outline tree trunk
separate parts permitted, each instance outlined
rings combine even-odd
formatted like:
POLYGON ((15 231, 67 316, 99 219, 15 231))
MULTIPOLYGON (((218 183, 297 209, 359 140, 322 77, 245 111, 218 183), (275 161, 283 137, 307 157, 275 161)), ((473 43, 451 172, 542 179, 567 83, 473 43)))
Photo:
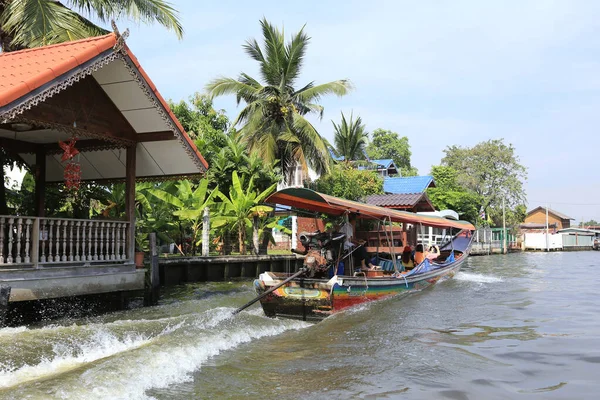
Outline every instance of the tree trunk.
POLYGON ((253 244, 253 254, 258 255, 260 251, 259 244, 259 217, 254 215, 253 220, 253 238, 252 236, 253 244))
POLYGON ((245 232, 245 228, 246 228, 244 224, 241 224, 238 228, 239 249, 241 255, 245 255, 246 253, 245 232))
POLYGON ((206 257, 209 256, 210 248, 210 216, 209 209, 207 206, 204 210, 203 218, 202 243, 202 256, 206 257))
POLYGON ((268 251, 268 247, 270 239, 272 232, 272 228, 265 228, 264 232, 263 233, 262 243, 260 244, 259 251, 259 255, 267 255, 268 251))
POLYGON ((229 231, 225 231, 223 235, 223 248, 224 246, 223 253, 225 255, 230 255, 231 253, 231 244, 230 233, 229 231))

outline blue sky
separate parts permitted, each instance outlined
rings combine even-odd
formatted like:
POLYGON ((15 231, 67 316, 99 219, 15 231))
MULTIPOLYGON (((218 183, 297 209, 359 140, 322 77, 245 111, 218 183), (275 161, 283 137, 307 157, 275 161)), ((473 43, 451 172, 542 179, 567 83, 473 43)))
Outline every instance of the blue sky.
MULTIPOLYGON (((389 129, 409 138, 413 153, 412 162, 423 175, 440 162, 445 146, 452 145, 472 146, 484 140, 501 138, 515 146, 521 161, 528 169, 527 194, 530 209, 545 204, 578 220, 600 219, 600 164, 597 160, 600 148, 600 1, 513 1, 491 2, 465 1, 306 1, 302 2, 262 1, 247 2, 226 0, 210 2, 180 0, 172 2, 180 12, 186 33, 182 41, 158 26, 139 26, 128 20, 119 21, 119 29, 131 28, 128 43, 165 98, 185 99, 196 91, 203 91, 206 83, 218 76, 236 77, 240 71, 259 77, 257 66, 243 51, 241 46, 249 37, 261 38, 259 20, 264 16, 290 34, 304 26, 311 39, 300 84, 314 79, 317 83, 348 77, 356 89, 344 98, 331 97, 324 100, 325 113, 323 121, 313 121, 322 135, 332 140, 331 119, 338 120, 341 111, 360 115, 370 131, 379 128, 389 129)), ((216 108, 224 108, 233 119, 238 111, 233 98, 220 98, 215 101, 216 108)))

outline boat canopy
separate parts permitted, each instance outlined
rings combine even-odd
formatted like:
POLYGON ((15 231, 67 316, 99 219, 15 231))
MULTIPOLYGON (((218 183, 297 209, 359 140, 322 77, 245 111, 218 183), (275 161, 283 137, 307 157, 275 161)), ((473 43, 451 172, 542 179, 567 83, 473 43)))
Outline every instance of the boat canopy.
POLYGON ((393 222, 399 222, 443 228, 455 228, 465 230, 475 230, 475 227, 470 223, 466 221, 455 221, 440 217, 428 215, 420 215, 409 212, 390 209, 334 197, 304 188, 287 188, 274 193, 267 198, 265 202, 285 205, 300 209, 323 213, 334 216, 338 216, 347 213, 356 213, 358 218, 389 219, 393 222))

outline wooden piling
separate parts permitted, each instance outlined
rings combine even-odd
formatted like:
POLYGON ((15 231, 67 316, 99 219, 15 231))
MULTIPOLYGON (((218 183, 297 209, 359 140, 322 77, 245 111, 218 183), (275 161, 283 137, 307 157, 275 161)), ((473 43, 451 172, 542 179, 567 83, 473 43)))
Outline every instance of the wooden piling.
POLYGON ((158 303, 160 288, 160 281, 158 257, 158 249, 156 241, 156 233, 149 233, 150 261, 150 270, 148 276, 145 298, 145 305, 155 305, 158 303))
POLYGON ((9 301, 11 290, 11 286, 5 285, 0 285, 0 327, 5 326, 8 313, 9 301))

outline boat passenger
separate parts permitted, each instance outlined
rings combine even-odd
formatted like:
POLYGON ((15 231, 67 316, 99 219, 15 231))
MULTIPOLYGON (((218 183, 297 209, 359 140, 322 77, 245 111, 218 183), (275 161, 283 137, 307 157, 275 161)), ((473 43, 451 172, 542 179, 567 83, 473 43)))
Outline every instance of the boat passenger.
POLYGON ((413 269, 415 265, 412 253, 410 246, 405 246, 401 257, 401 262, 405 269, 409 270, 413 269))
POLYGON ((434 244, 432 246, 431 244, 426 255, 426 258, 430 260, 436 259, 440 254, 440 251, 438 246, 434 244))
POLYGON ((355 257, 360 263, 360 270, 365 271, 372 270, 374 266, 371 261, 368 257, 368 254, 365 248, 365 240, 358 240, 358 246, 355 251, 356 257, 355 257))
POLYGON ((363 240, 356 240, 354 237, 354 223, 356 218, 355 214, 349 214, 348 219, 345 223, 340 226, 339 231, 346 235, 346 240, 344 243, 344 249, 347 251, 353 251, 352 256, 359 262, 360 270, 363 271, 367 271, 372 269, 373 265, 368 257, 364 244, 367 243, 363 240))
POLYGON ((415 265, 419 265, 420 264, 425 260, 426 256, 424 252, 424 248, 422 244, 417 244, 416 249, 415 247, 414 261, 415 265))

